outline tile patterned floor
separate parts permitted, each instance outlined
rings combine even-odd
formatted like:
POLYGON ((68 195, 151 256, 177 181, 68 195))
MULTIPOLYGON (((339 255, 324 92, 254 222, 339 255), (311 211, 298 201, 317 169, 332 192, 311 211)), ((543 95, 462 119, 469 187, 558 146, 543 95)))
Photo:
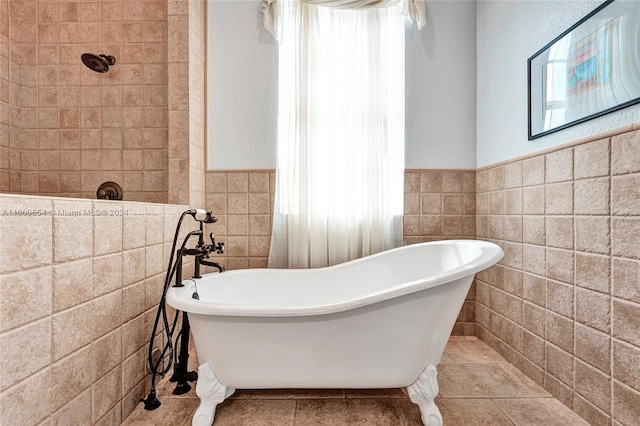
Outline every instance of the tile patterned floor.
MULTIPOLYGON (((494 426, 584 426, 589 424, 524 375, 476 337, 451 337, 438 367, 439 397, 435 400, 442 414, 445 426, 489 425, 494 426)), ((294 389, 290 390, 240 390, 217 408, 214 426, 284 426, 289 425, 304 426, 337 425, 388 426, 422 426, 419 410, 400 389, 378 389, 372 390, 344 389, 315 390, 294 389)), ((192 416, 199 402, 193 388, 188 394, 178 397, 171 395, 174 385, 165 381, 158 386, 158 396, 163 405, 155 411, 145 411, 141 404, 122 424, 128 426, 190 425, 192 416)))

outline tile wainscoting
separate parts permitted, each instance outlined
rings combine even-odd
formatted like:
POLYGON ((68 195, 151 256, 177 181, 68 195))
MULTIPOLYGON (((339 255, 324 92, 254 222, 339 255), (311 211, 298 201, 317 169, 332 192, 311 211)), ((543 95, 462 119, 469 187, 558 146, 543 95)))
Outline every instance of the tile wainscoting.
MULTIPOLYGON (((478 170, 406 170, 404 234, 405 244, 451 238, 478 238, 496 242, 506 251, 501 263, 479 274, 454 328, 454 334, 476 334, 520 370, 594 425, 632 425, 640 415, 640 237, 640 126, 633 126, 599 137, 478 170)), ((144 362, 146 347, 177 217, 187 206, 0 195, 0 208, 4 211, 94 211, 108 209, 128 210, 128 216, 73 216, 54 214, 3 215, 0 219, 2 238, 0 293, 0 402, 3 406, 0 421, 34 424, 69 416, 83 424, 117 424, 132 411, 149 386, 144 362), (36 402, 28 411, 15 402, 26 398, 36 402), (24 358, 24 347, 31 355, 24 358)), ((274 170, 207 171, 205 205, 221 220, 209 227, 226 246, 226 253, 215 258, 229 269, 266 267, 270 242, 275 178, 274 170)))
POLYGON ((640 416, 640 192, 640 130, 630 126, 617 132, 536 155, 477 170, 477 238, 495 242, 505 249, 505 257, 499 264, 479 274, 476 281, 476 334, 517 367, 592 424, 603 425, 633 425, 640 416))
MULTIPOLYGON (((131 413, 148 391, 149 383, 146 360, 148 343, 161 294, 166 266, 178 218, 187 206, 24 196, 0 194, 0 371, 0 424, 15 425, 40 424, 117 425, 131 413)), ((182 236, 195 227, 193 220, 185 220, 182 236)))

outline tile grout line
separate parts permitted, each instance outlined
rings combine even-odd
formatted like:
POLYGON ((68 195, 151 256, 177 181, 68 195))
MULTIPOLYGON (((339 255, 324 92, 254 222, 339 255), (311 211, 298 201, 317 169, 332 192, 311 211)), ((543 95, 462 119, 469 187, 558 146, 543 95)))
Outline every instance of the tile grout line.
MULTIPOLYGON (((195 412, 198 408, 199 404, 196 404, 190 412, 186 420, 183 425, 184 426, 188 426, 192 423, 192 419, 195 413, 195 412)), ((123 422, 126 419, 122 419, 123 422)))
POLYGON ((572 294, 573 292, 572 311, 572 332, 573 336, 572 349, 572 365, 573 369, 572 374, 572 388, 571 409, 575 410, 576 392, 576 371, 578 359, 577 354, 577 320, 577 299, 578 293, 577 289, 578 285, 577 278, 577 262, 576 258, 577 246, 576 242, 577 237, 575 221, 576 216, 575 201, 576 197, 575 158, 575 149, 570 147, 571 157, 571 182, 572 198, 571 203, 572 205, 571 214, 573 229, 573 245, 572 249, 573 259, 572 265, 573 269, 572 279, 573 283, 572 294))
POLYGON ((400 417, 401 425, 403 426, 407 426, 407 422, 398 405, 397 400, 392 399, 392 402, 394 406, 400 417))
POLYGON ((494 400, 498 398, 493 398, 489 400, 504 414, 504 415, 511 423, 513 426, 517 426, 515 422, 503 408, 498 405, 494 400))
POLYGON ((613 263, 614 259, 613 254, 613 222, 611 201, 612 197, 613 185, 612 154, 612 148, 613 140, 609 137, 607 146, 609 157, 608 165, 609 169, 608 177, 609 185, 609 200, 608 204, 609 212, 609 254, 608 252, 609 260, 609 298, 609 331, 608 335, 609 349, 609 376, 610 380, 609 395, 610 399, 609 404, 610 411, 609 416, 611 422, 615 421, 614 412, 614 342, 613 338, 614 330, 614 316, 613 275, 613 263))
POLYGON ((299 406, 299 400, 294 400, 293 414, 292 425, 293 426, 295 426, 297 422, 297 420, 299 409, 298 404, 299 406))

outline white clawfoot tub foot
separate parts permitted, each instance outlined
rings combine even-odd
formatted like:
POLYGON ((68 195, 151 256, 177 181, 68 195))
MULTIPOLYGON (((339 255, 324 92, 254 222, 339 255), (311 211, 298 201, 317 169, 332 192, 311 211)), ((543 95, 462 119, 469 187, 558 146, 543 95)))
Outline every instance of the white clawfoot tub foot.
POLYGON ((421 374, 415 383, 406 388, 411 401, 417 405, 420 409, 422 422, 426 426, 442 426, 443 422, 441 414, 438 408, 434 402, 434 398, 438 395, 437 371, 435 365, 429 364, 421 374))
POLYGON ((194 414, 192 426, 210 426, 214 421, 216 406, 230 396, 235 392, 235 388, 229 388, 219 382, 213 371, 207 363, 205 363, 199 366, 197 383, 196 388, 196 393, 200 399, 200 404, 194 414))

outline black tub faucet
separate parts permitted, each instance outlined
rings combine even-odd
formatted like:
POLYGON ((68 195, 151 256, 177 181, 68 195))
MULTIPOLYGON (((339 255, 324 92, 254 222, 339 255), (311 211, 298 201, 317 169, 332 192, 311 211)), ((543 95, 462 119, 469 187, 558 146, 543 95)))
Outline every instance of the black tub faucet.
MULTIPOLYGON (((224 243, 220 242, 216 244, 214 233, 210 233, 209 237, 212 244, 205 244, 204 237, 204 231, 203 227, 204 223, 208 224, 217 222, 218 218, 212 216, 211 212, 199 209, 192 209, 189 212, 200 225, 199 237, 197 245, 192 249, 183 249, 180 255, 185 256, 191 255, 195 257, 194 271, 193 278, 201 278, 200 269, 200 265, 203 265, 217 268, 220 273, 224 272, 225 268, 221 264, 205 260, 208 259, 211 253, 221 254, 224 253, 224 243)), ((176 285, 182 277, 177 276, 181 274, 176 274, 176 285)))

